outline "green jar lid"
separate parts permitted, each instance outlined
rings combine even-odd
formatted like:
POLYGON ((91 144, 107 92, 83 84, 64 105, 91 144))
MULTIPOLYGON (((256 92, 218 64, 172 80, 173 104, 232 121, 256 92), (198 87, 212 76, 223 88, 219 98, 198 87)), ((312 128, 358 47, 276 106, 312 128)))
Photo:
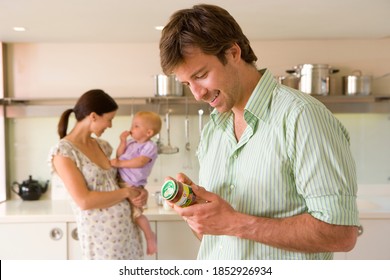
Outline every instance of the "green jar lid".
POLYGON ((170 200, 174 198, 178 192, 178 188, 175 181, 171 180, 167 180, 163 185, 161 189, 161 193, 163 198, 167 200, 170 200))

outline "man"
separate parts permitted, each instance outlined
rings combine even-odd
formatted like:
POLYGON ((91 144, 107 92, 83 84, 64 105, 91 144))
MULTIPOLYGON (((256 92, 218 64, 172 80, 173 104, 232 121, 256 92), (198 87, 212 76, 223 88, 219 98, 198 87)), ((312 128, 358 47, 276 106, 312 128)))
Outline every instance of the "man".
POLYGON ((189 178, 183 174, 178 175, 179 180, 191 185, 198 198, 207 201, 184 208, 171 205, 188 223, 192 229, 202 240, 197 259, 333 259, 333 252, 352 250, 357 240, 358 213, 356 199, 357 188, 355 165, 350 150, 348 133, 342 125, 320 102, 308 95, 279 84, 268 70, 257 70, 255 63, 257 58, 242 30, 230 14, 220 7, 209 5, 197 5, 190 9, 185 9, 175 13, 163 30, 160 45, 161 66, 166 74, 174 73, 181 82, 189 86, 195 98, 208 103, 215 108, 203 130, 198 152, 200 166, 199 187, 189 178))

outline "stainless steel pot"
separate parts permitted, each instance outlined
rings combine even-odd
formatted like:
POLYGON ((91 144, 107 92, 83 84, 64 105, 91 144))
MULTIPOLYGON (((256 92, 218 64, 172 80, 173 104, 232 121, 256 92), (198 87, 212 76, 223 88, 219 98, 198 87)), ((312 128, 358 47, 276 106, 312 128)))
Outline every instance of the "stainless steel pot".
POLYGON ((184 92, 183 91, 183 84, 177 80, 175 75, 168 75, 158 74, 160 75, 155 75, 155 95, 158 96, 183 96, 184 92))
POLYGON ((372 77, 370 76, 363 76, 361 71, 360 70, 356 70, 351 73, 352 74, 347 76, 343 76, 342 80, 343 82, 343 94, 346 95, 370 95, 371 93, 371 89, 372 77))
POLYGON ((328 95, 330 90, 330 75, 339 72, 339 70, 331 68, 328 64, 301 64, 294 67, 294 70, 287 70, 290 71, 294 71, 299 78, 299 90, 306 93, 310 94, 319 95, 328 95))
POLYGON ((298 76, 295 72, 295 70, 287 70, 286 72, 290 74, 288 75, 279 77, 279 83, 295 89, 299 89, 299 83, 300 79, 298 76))

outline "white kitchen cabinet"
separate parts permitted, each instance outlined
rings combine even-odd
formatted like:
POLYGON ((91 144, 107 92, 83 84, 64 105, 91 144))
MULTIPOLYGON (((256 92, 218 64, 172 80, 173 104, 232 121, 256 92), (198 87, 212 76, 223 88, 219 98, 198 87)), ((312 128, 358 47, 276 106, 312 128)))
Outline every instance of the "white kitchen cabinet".
MULTIPOLYGON (((196 259, 196 258, 200 243, 189 228, 187 224, 182 221, 151 221, 150 223, 152 230, 157 234, 158 250, 157 254, 149 255, 146 254, 146 242, 142 231, 140 231, 142 236, 145 260, 149 260, 186 259, 196 259)), ((68 223, 68 259, 74 260, 75 259, 82 259, 81 250, 76 235, 76 223, 68 223)))
POLYGON ((77 226, 75 222, 69 222, 71 223, 67 223, 67 259, 72 260, 81 260, 82 256, 81 247, 79 242, 77 230, 77 226))
POLYGON ((196 259, 199 248, 200 242, 195 236, 188 225, 183 221, 162 221, 157 223, 158 256, 158 260, 185 260, 196 259))
MULTIPOLYGON (((69 224, 68 222, 67 233, 67 245, 68 259, 71 260, 78 260, 82 259, 82 254, 77 232, 77 226, 75 222, 70 222, 69 224)), ((142 236, 143 245, 145 258, 147 260, 156 260, 157 256, 156 254, 151 255, 147 255, 146 252, 146 242, 144 236, 140 230, 140 233, 142 236)), ((156 232, 156 222, 150 222, 151 227, 154 232, 156 232)))
POLYGON ((357 242, 354 249, 349 252, 339 252, 334 254, 334 259, 337 260, 390 260, 390 219, 362 219, 360 220, 363 230, 362 234, 358 237, 357 242))
POLYGON ((67 258, 66 223, 0 223, 0 259, 17 260, 17 259, 32 260, 66 260, 67 258))
POLYGON ((346 258, 350 260, 390 260, 390 219, 361 219, 361 223, 363 227, 363 234, 358 237, 358 240, 354 249, 346 254, 346 258))

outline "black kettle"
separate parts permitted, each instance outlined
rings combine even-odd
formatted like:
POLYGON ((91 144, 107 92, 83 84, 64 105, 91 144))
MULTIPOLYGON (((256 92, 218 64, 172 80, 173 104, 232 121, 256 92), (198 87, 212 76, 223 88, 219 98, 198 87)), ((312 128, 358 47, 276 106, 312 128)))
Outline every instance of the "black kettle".
POLYGON ((38 200, 41 196, 42 194, 46 192, 48 188, 49 181, 49 179, 43 187, 37 180, 33 180, 31 175, 30 175, 28 180, 23 181, 23 183, 21 184, 14 182, 12 186, 11 190, 20 196, 23 200, 27 200, 29 201, 34 200, 38 200))

